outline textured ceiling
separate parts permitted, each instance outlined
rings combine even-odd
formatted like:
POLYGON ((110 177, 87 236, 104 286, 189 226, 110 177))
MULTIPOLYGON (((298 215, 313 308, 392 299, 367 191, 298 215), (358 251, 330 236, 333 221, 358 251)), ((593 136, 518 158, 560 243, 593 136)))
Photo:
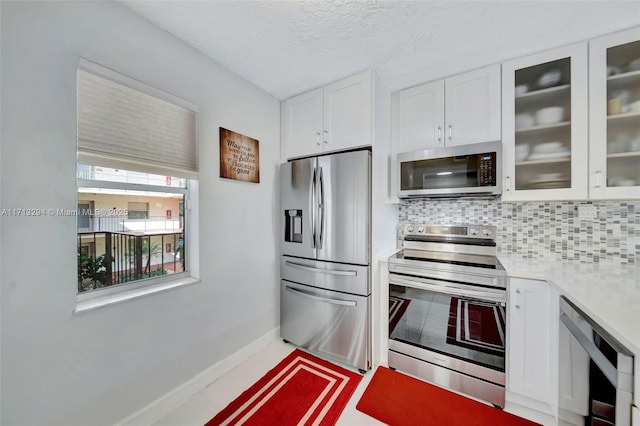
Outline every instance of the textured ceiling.
POLYGON ((373 1, 139 1, 121 0, 125 5, 279 99, 288 97, 369 68, 374 68, 393 91, 530 53, 584 40, 599 35, 640 24, 640 1, 373 1))

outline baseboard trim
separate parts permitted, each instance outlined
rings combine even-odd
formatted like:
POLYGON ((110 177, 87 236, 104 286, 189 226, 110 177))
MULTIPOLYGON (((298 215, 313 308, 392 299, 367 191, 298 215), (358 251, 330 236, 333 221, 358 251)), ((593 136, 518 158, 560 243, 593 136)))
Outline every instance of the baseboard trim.
POLYGON ((224 359, 211 366, 176 388, 129 416, 117 423, 116 426, 150 425, 156 422, 191 397, 211 383, 223 376, 229 371, 243 362, 274 341, 280 339, 280 328, 277 327, 248 345, 224 359))

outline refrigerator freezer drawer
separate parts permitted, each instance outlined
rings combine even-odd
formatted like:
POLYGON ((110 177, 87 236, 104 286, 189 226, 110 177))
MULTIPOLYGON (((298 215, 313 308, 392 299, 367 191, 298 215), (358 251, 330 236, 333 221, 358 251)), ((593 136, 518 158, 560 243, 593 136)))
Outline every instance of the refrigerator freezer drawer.
POLYGON ((325 289, 366 296, 370 294, 369 267, 320 261, 283 256, 281 258, 281 278, 290 281, 308 285, 325 289))
POLYGON ((369 314, 370 310, 370 297, 346 294, 323 290, 282 280, 281 285, 281 306, 280 317, 282 338, 296 345, 306 349, 320 356, 353 366, 361 370, 368 370, 370 366, 369 314))

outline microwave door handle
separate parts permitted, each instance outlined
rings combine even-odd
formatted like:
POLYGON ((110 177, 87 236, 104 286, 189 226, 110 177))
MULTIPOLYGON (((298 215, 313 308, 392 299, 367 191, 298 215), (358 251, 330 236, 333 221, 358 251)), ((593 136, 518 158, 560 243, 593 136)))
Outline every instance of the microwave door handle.
POLYGON ((294 294, 311 299, 317 301, 331 304, 352 307, 356 307, 358 302, 351 300, 346 300, 327 298, 315 295, 289 286, 285 286, 286 290, 294 294))
POLYGON ((589 338, 578 326, 570 317, 563 312, 560 316, 561 321, 587 353, 592 361, 595 363, 605 376, 614 387, 618 388, 618 381, 616 368, 604 355, 589 338))

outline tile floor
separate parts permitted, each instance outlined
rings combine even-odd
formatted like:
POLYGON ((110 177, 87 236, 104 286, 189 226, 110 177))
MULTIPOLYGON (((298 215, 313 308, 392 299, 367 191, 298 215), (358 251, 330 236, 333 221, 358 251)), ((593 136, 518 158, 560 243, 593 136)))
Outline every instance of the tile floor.
MULTIPOLYGON (((259 379, 294 349, 294 347, 278 340, 271 343, 243 363, 239 365, 220 378, 201 390, 176 408, 154 423, 155 426, 202 426, 239 395, 259 379)), ((358 411, 355 407, 367 386, 373 375, 373 369, 366 373, 340 417, 337 426, 368 426, 383 425, 383 423, 358 411)))
MULTIPOLYGON (((190 398, 154 423, 153 426, 202 426, 244 391, 259 379, 292 351, 294 347, 285 343, 278 339, 270 343, 250 358, 237 366, 221 377, 202 389, 190 398)), ((355 408, 373 375, 375 370, 370 370, 364 376, 337 422, 337 426, 376 426, 385 424, 359 411, 355 408)), ((522 416, 546 426, 555 424, 554 419, 549 416, 508 405, 504 410, 514 414, 522 416)))

